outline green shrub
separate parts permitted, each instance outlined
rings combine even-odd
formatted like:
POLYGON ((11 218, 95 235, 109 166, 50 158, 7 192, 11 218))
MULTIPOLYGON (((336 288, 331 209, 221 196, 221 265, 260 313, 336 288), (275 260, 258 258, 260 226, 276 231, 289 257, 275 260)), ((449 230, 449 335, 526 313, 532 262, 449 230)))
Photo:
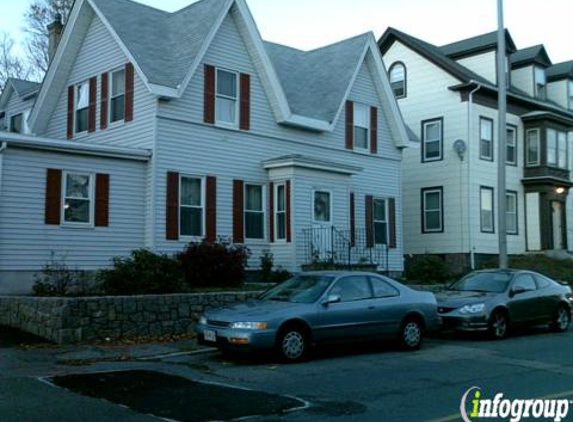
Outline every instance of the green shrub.
POLYGON ((186 283, 189 288, 211 287, 236 287, 242 285, 245 279, 246 273, 247 261, 250 255, 250 251, 246 246, 237 244, 231 244, 225 241, 209 242, 204 241, 191 243, 186 247, 184 251, 178 254, 177 258, 183 270, 184 278, 186 283))
POLYGON ((451 275, 448 271, 444 261, 439 256, 433 255, 421 255, 414 257, 407 262, 405 274, 406 278, 411 282, 414 282, 422 284, 439 284, 447 282, 451 279, 451 275))
POLYGON ((51 260, 44 266, 41 273, 35 275, 35 281, 32 289, 34 296, 47 297, 84 296, 93 293, 93 287, 86 272, 71 268, 63 261, 57 261, 52 253, 51 260))
POLYGON ((280 283, 289 279, 293 276, 292 275, 288 270, 279 268, 273 271, 270 276, 269 282, 272 283, 280 283))
POLYGON ((113 268, 99 271, 97 277, 104 294, 111 295, 165 294, 183 292, 184 288, 182 272, 178 261, 170 256, 154 253, 145 249, 140 249, 132 252, 131 256, 126 258, 116 257, 112 259, 113 268))
POLYGON ((274 258, 273 254, 269 250, 264 250, 260 258, 261 263, 260 266, 260 274, 259 281, 266 283, 279 283, 284 281, 292 277, 292 274, 288 271, 279 267, 280 268, 275 269, 274 264, 274 258))
MULTIPOLYGON (((516 269, 524 269, 534 271, 560 281, 565 281, 573 285, 573 259, 560 260, 541 254, 532 254, 528 255, 509 255, 509 267, 516 269)), ((480 262, 478 266, 480 269, 491 268, 497 268, 499 264, 497 256, 490 259, 480 262)))

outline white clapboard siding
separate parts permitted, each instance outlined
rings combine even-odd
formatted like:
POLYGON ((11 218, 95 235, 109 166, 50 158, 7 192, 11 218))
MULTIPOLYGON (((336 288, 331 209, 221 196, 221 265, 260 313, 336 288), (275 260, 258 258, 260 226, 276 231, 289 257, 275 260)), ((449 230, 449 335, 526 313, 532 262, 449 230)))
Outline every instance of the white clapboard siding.
POLYGON ((535 95, 534 94, 534 73, 533 66, 527 66, 522 68, 511 71, 511 85, 526 93, 531 96, 535 95))
POLYGON ((566 80, 560 80, 553 82, 549 82, 547 85, 547 99, 556 103, 565 109, 569 109, 568 89, 568 85, 571 81, 564 79, 566 80))
MULTIPOLYGON (((5 111, 5 123, 7 128, 10 129, 11 121, 11 117, 21 113, 23 114, 23 120, 28 115, 32 108, 34 104, 35 97, 33 98, 24 100, 20 98, 16 92, 12 92, 5 111)), ((27 122, 24 120, 23 121, 24 132, 27 132, 27 122)))
POLYGON ((143 163, 30 150, 9 147, 4 153, 2 183, 0 194, 0 271, 37 271, 50 260, 52 253, 59 260, 65 260, 68 265, 82 269, 91 270, 107 266, 113 256, 128 255, 131 250, 144 246, 144 228, 145 168, 143 163), (110 175, 109 227, 71 228, 44 224, 46 173, 48 168, 91 173, 105 173, 110 175))
POLYGON ((45 133, 39 135, 57 138, 66 138, 67 116, 67 92, 68 86, 85 81, 92 77, 97 76, 97 86, 96 131, 92 133, 84 133, 74 136, 73 142, 80 142, 104 144, 126 147, 151 148, 153 141, 153 127, 156 108, 156 101, 147 89, 136 71, 134 81, 134 118, 132 122, 126 123, 122 121, 108 124, 108 129, 100 130, 100 118, 101 74, 107 72, 124 67, 129 60, 102 22, 98 17, 94 15, 84 40, 63 90, 58 95, 58 101, 45 133))
POLYGON ((496 51, 490 51, 485 53, 455 60, 461 65, 481 76, 493 84, 497 84, 496 56, 496 51))

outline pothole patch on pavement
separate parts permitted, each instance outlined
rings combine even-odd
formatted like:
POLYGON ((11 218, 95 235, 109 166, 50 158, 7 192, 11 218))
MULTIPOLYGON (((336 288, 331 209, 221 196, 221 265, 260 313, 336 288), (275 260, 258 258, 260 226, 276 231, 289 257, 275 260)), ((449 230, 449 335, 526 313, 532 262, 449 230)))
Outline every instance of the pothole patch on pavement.
POLYGON ((251 416, 275 415, 305 408, 308 404, 300 399, 216 384, 197 382, 181 377, 147 370, 134 370, 130 371, 106 372, 99 373, 67 375, 52 378, 51 382, 60 387, 86 396, 104 399, 129 408, 140 413, 149 414, 162 418, 184 422, 197 422, 217 420, 228 420, 251 416))

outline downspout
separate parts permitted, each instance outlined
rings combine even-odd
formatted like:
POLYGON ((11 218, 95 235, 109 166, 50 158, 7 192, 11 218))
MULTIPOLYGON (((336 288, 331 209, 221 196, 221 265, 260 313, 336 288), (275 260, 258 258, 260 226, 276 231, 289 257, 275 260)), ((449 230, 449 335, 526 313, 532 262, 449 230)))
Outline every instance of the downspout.
MULTIPOLYGON (((473 133, 473 95, 483 86, 478 82, 476 88, 470 91, 468 99, 468 133, 467 140, 468 144, 467 153, 468 166, 467 177, 467 211, 468 225, 467 223, 468 231, 468 244, 470 251, 470 260, 471 270, 475 269, 475 247, 473 243, 472 213, 471 202, 471 192, 472 170, 471 149, 472 143, 471 141, 473 133)), ((474 81, 470 81, 471 84, 474 81)))
POLYGON ((7 143, 8 142, 4 141, 0 144, 0 201, 2 197, 2 184, 3 166, 4 152, 7 148, 7 143))

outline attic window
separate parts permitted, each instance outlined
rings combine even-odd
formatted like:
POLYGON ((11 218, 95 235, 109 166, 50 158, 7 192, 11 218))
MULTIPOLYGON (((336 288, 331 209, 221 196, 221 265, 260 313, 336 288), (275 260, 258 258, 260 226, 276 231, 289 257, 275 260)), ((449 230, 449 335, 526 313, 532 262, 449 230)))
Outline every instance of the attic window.
POLYGON ((535 98, 542 100, 546 100, 546 77, 545 70, 540 67, 536 67, 534 71, 535 81, 535 98))
POLYGON ((354 106, 354 148, 358 149, 362 149, 369 150, 369 130, 370 124, 369 107, 363 104, 355 103, 354 106))
POLYGON ((569 81, 568 84, 568 108, 569 110, 573 110, 573 81, 569 81))
POLYGON ((90 82, 86 81, 76 85, 76 93, 75 114, 76 120, 75 132, 78 133, 82 132, 87 131, 88 127, 88 120, 89 98, 89 83, 90 82))
POLYGON ((110 100, 110 122, 112 123, 117 121, 124 120, 125 114, 125 69, 122 68, 111 73, 110 100))
POLYGON ((10 121, 10 132, 15 133, 23 133, 23 115, 24 114, 21 113, 11 116, 10 121))
POLYGON ((403 63, 397 62, 392 64, 389 71, 390 83, 395 96, 397 99, 406 97, 406 69, 403 63))
POLYGON ((238 107, 238 73, 217 69, 216 76, 216 103, 215 107, 216 111, 216 122, 219 124, 235 126, 237 125, 238 107))

